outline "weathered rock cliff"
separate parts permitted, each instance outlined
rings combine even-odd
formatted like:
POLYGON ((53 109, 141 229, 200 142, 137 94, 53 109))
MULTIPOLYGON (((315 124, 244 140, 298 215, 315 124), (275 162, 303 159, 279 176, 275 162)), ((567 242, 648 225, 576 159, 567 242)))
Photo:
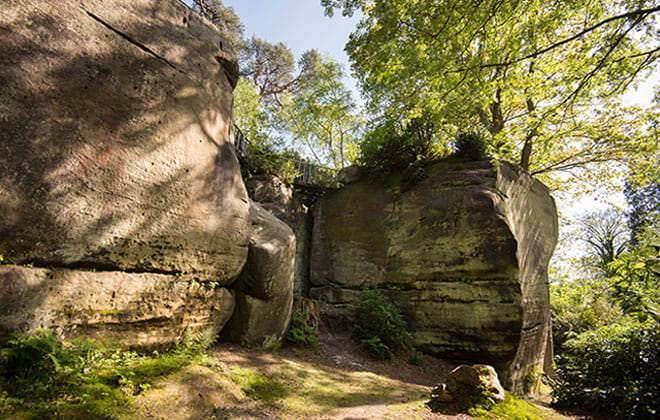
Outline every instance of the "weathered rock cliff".
POLYGON ((557 240, 557 217, 554 203, 545 187, 522 170, 506 163, 494 165, 488 161, 461 162, 451 160, 438 163, 428 169, 429 176, 417 185, 407 188, 398 176, 393 176, 383 185, 375 185, 364 179, 324 196, 315 206, 311 266, 312 297, 338 304, 348 303, 362 288, 377 287, 387 290, 409 319, 416 344, 422 351, 455 359, 466 359, 495 365, 503 374, 508 386, 520 391, 525 375, 542 368, 550 334, 547 266, 557 240))
POLYGON ((271 347, 283 339, 287 331, 291 315, 293 299, 293 284, 296 242, 295 236, 290 227, 255 203, 251 204, 250 211, 253 228, 246 267, 233 286, 236 296, 236 309, 224 332, 227 337, 249 347, 271 347))
POLYGON ((98 272, 63 269, 48 269, 2 266, 0 270, 0 330, 11 331, 35 331, 41 328, 53 329, 59 336, 67 337, 83 335, 113 342, 121 342, 132 347, 153 348, 170 345, 182 339, 184 332, 194 337, 214 338, 228 321, 234 310, 234 297, 228 289, 200 283, 190 276, 174 276, 148 273, 136 274, 117 272, 98 272))
POLYGON ((0 22, 0 174, 0 257, 19 266, 0 266, 0 334, 14 330, 32 331, 40 327, 53 328, 63 336, 83 334, 119 339, 129 346, 159 346, 174 343, 186 331, 216 335, 234 312, 234 293, 227 289, 245 267, 251 230, 248 199, 231 142, 233 91, 239 73, 235 57, 217 29, 178 0, 77 0, 56 2, 48 0, 11 0, 4 2, 0 22), (24 265, 55 268, 33 269, 24 265))
POLYGON ((55 2, 48 0, 10 0, 3 3, 0 25, 3 34, 0 40, 0 176, 0 253, 15 262, 70 267, 90 267, 139 272, 191 273, 201 279, 227 284, 239 274, 246 258, 249 229, 247 196, 230 140, 233 86, 237 77, 236 59, 217 29, 177 0, 80 0, 55 2))

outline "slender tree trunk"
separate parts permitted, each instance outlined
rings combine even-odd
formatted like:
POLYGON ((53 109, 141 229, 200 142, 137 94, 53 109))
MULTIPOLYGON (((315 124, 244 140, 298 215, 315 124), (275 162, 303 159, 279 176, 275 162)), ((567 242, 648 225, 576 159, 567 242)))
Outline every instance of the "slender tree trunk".
POLYGON ((491 120, 488 129, 491 134, 495 135, 502 131, 504 127, 504 120, 501 105, 501 89, 498 89, 496 93, 496 100, 489 105, 489 109, 491 114, 491 120))
MULTIPOLYGON (((537 135, 537 128, 532 128, 527 135, 522 149, 520 161, 520 165, 524 170, 529 170, 530 159, 533 149, 533 144, 534 140, 537 135)), ((529 98, 526 98, 527 108, 530 113, 534 113, 536 109, 533 101, 529 98)))

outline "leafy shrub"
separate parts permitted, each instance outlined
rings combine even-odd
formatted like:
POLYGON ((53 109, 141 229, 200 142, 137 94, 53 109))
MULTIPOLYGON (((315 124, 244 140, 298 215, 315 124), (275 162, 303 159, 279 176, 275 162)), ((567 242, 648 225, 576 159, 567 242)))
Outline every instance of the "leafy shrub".
POLYGON ((320 310, 317 301, 298 296, 294 296, 293 310, 290 327, 286 339, 292 344, 305 347, 310 347, 317 351, 320 350, 320 342, 317 330, 320 310))
POLYGON ((660 388, 658 382, 660 367, 660 324, 651 321, 643 324, 630 322, 600 328, 596 330, 587 332, 572 340, 567 341, 564 346, 564 354, 557 359, 558 384, 552 392, 560 405, 586 408, 590 410, 606 412, 623 419, 648 419, 657 418, 660 413, 660 388))
POLYGON ((281 151, 274 145, 270 143, 249 143, 247 150, 247 160, 240 166, 245 179, 252 175, 260 173, 265 173, 274 175, 290 185, 298 174, 294 161, 301 159, 298 153, 290 150, 281 151))
POLYGON ((308 322, 300 313, 294 313, 292 316, 290 328, 287 335, 287 341, 288 341, 294 344, 306 347, 310 347, 316 350, 320 350, 320 344, 318 334, 315 328, 311 325, 308 322))
MULTIPOLYGON (((366 168, 368 174, 374 177, 384 176, 396 170, 404 170, 412 166, 417 162, 435 158, 434 139, 435 129, 427 114, 411 121, 405 126, 388 122, 380 125, 368 132, 360 145, 360 154, 359 163, 366 168)), ((419 164, 416 168, 412 168, 408 176, 414 178, 425 175, 420 170, 419 164)))
POLYGON ((606 286, 596 281, 590 280, 563 281, 550 285, 550 296, 554 354, 561 354, 563 345, 566 341, 583 333, 606 325, 610 325, 622 320, 624 315, 621 309, 610 301, 606 286))
POLYGON ((5 346, 0 349, 0 412, 7 413, 25 410, 31 414, 30 418, 89 418, 108 419, 125 412, 132 397, 148 389, 155 378, 172 373, 185 366, 200 355, 208 344, 208 340, 189 337, 171 353, 146 355, 111 347, 102 346, 91 340, 75 340, 69 343, 63 343, 50 330, 41 330, 33 335, 19 333, 13 334, 5 346))
POLYGON ((364 346, 376 357, 380 359, 386 359, 391 357, 393 353, 403 348, 412 349, 412 336, 407 329, 407 325, 403 317, 395 305, 379 290, 373 289, 361 292, 353 305, 354 327, 364 346))
POLYGON ((485 157, 487 146, 486 141, 483 136, 475 132, 461 133, 455 141, 455 155, 462 158, 472 160, 479 160, 485 157))

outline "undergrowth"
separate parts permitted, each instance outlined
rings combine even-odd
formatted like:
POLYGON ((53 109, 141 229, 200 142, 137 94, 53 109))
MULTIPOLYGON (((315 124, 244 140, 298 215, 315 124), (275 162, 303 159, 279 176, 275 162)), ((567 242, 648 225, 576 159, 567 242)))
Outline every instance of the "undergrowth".
POLYGON ((397 351, 404 348, 413 351, 412 335, 408 330, 406 322, 396 306, 380 291, 376 289, 362 291, 352 306, 355 323, 355 329, 365 348, 378 359, 388 359, 397 351))
POLYGON ((174 351, 163 354, 155 353, 145 354, 123 350, 116 346, 108 346, 89 339, 61 342, 51 330, 41 330, 33 335, 16 333, 0 351, 0 414, 22 419, 62 418, 69 419, 113 419, 126 413, 134 397, 149 389, 154 379, 173 373, 200 357, 209 343, 187 337, 174 351))
POLYGON ((504 401, 496 403, 492 402, 483 402, 476 405, 468 410, 468 414, 474 417, 481 419, 504 420, 543 420, 544 417, 541 411, 533 405, 523 400, 514 397, 507 393, 504 401))

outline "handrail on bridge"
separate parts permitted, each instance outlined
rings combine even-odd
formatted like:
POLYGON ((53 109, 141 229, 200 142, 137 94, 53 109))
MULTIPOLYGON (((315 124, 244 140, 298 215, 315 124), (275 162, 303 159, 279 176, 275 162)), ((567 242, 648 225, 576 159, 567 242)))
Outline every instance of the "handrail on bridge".
MULTIPOLYGON (((338 169, 318 165, 297 159, 292 159, 280 156, 279 158, 292 163, 295 171, 299 174, 293 180, 294 184, 302 186, 323 186, 329 183, 336 181, 338 173, 338 169)), ((249 147, 250 141, 240 129, 239 127, 234 124, 234 145, 237 153, 240 159, 249 158, 249 147)))

